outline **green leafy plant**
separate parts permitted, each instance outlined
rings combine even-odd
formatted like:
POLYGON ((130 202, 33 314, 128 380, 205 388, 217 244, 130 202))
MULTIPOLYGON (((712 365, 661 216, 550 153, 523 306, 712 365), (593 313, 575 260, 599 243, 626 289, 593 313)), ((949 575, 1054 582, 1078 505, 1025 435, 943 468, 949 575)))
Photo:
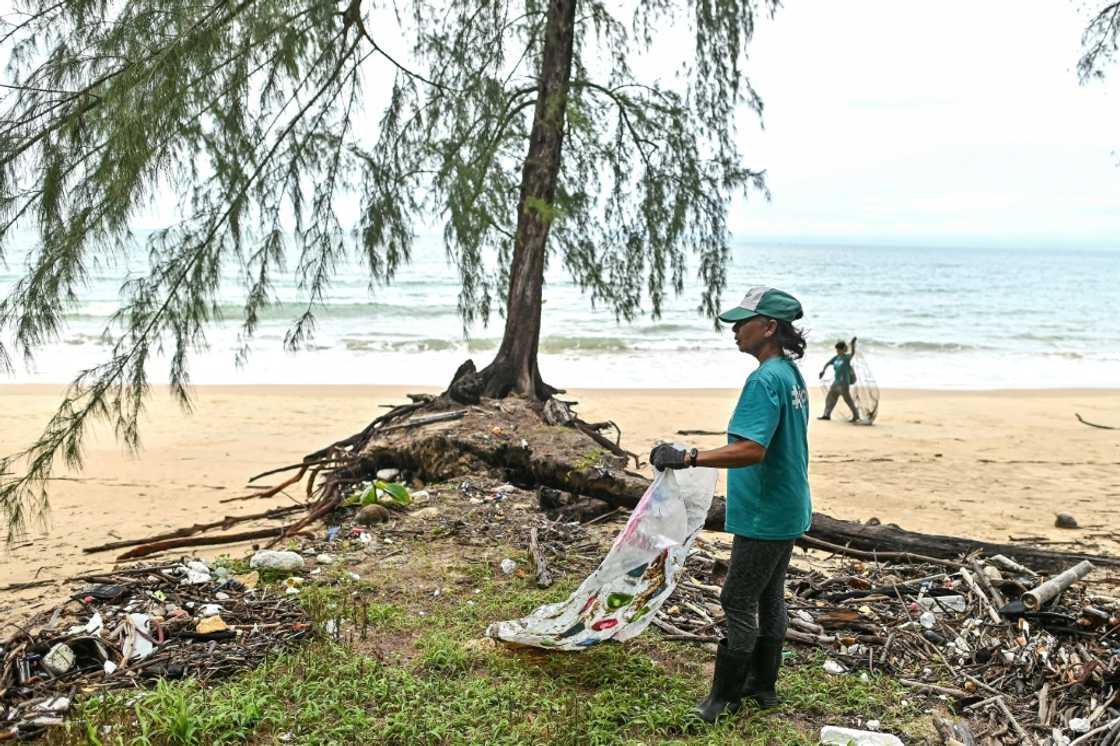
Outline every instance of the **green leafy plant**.
POLYGON ((403 506, 411 504, 411 496, 407 488, 399 483, 380 480, 374 480, 368 489, 361 493, 357 493, 345 503, 349 506, 357 505, 362 507, 379 502, 386 497, 403 506))

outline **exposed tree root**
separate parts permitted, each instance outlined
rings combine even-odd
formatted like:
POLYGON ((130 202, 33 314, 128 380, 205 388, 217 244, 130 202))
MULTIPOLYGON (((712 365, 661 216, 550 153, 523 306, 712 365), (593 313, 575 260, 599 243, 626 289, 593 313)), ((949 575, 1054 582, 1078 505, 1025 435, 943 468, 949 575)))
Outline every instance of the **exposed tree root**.
POLYGON ((233 525, 251 520, 277 518, 306 508, 301 505, 279 507, 258 513, 239 516, 226 516, 220 520, 207 523, 203 523, 151 536, 135 539, 127 539, 84 548, 83 553, 93 553, 152 543, 172 539, 190 536, 214 529, 228 530, 233 525))

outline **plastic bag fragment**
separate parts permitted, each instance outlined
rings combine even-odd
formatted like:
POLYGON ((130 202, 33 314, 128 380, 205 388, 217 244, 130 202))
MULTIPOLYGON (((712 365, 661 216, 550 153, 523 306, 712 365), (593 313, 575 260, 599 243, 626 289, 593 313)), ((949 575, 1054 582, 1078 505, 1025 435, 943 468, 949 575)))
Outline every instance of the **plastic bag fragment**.
POLYGON ((715 469, 697 468, 686 470, 660 472, 649 486, 601 564, 566 601, 542 606, 524 618, 491 624, 487 631, 488 636, 507 642, 551 649, 580 650, 610 639, 622 641, 637 636, 647 627, 664 601, 672 594, 681 573, 692 541, 704 524, 712 499, 718 474, 715 469))

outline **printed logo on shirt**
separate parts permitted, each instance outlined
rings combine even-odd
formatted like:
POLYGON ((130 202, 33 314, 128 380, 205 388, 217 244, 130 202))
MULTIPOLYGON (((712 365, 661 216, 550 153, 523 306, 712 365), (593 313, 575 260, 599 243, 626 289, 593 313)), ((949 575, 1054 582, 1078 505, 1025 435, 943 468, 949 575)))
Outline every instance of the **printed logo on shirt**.
POLYGON ((794 386, 790 388, 793 408, 799 410, 808 406, 808 398, 807 389, 794 386))

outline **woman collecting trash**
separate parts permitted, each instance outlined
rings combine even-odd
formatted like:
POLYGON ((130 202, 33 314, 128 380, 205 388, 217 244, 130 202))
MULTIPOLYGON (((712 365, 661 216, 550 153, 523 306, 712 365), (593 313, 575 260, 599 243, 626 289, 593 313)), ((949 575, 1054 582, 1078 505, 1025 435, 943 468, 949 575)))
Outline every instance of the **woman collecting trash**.
POLYGON ((787 623, 784 589, 785 576, 795 539, 811 526, 811 505, 808 471, 807 429, 809 416, 807 387, 793 359, 802 358, 806 344, 801 332, 790 323, 803 316, 801 304, 789 294, 773 288, 752 287, 738 306, 723 312, 718 318, 731 324, 738 349, 757 358, 759 367, 748 377, 728 424, 728 445, 712 450, 681 449, 669 444, 658 445, 651 451, 649 462, 659 470, 702 466, 728 469, 725 530, 734 535, 730 566, 720 598, 726 619, 727 637, 719 643, 710 695, 696 706, 698 716, 713 723, 721 713, 737 711, 744 697, 752 698, 763 708, 779 704, 775 689, 787 623))

